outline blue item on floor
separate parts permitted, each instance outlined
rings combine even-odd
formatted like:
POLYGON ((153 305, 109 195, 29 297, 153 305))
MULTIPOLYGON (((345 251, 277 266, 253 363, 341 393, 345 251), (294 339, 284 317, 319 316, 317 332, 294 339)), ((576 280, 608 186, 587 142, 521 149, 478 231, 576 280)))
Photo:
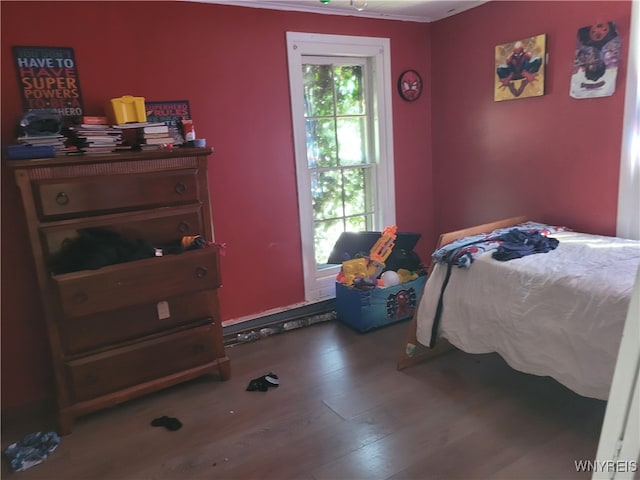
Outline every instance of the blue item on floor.
POLYGON ((22 471, 32 467, 41 463, 56 449, 60 441, 60 437, 54 432, 37 432, 26 435, 20 442, 14 443, 8 446, 4 453, 9 460, 13 470, 18 471, 22 471))

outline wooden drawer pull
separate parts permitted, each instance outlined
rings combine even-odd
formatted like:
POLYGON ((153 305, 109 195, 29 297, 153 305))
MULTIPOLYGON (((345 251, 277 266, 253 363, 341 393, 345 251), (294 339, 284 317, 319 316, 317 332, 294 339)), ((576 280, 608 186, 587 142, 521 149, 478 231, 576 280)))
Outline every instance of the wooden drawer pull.
POLYGON ((186 186, 182 183, 180 182, 175 185, 175 192, 181 195, 185 193, 186 191, 186 186))
POLYGON ((188 232, 190 227, 189 223, 183 221, 178 224, 178 228, 177 228, 180 233, 184 233, 188 232))
POLYGON ((196 277, 200 279, 205 277, 207 275, 208 271, 206 267, 197 267, 195 271, 196 277))
POLYGON ((79 291, 75 293, 73 297, 73 301, 77 304, 83 303, 87 301, 88 300, 88 296, 85 292, 81 291, 79 291))
POLYGON ((56 196, 56 203, 59 205, 66 205, 68 204, 70 200, 68 195, 64 192, 59 192, 56 196))

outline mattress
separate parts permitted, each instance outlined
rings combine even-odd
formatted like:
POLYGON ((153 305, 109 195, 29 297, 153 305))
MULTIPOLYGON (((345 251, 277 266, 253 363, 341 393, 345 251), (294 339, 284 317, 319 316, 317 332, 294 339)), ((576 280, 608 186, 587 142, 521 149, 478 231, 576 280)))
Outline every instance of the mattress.
MULTIPOLYGON (((549 236, 559 239, 558 247, 554 250, 503 262, 493 259, 489 252, 478 256, 468 268, 453 268, 449 282, 444 292, 439 334, 459 349, 469 353, 498 352, 511 367, 526 373, 552 377, 580 395, 601 399, 608 397, 630 298, 640 261, 640 242, 631 240, 573 232, 560 232, 549 236)), ((436 309, 447 268, 446 264, 437 264, 427 282, 417 314, 417 340, 424 345, 428 345, 436 309)))

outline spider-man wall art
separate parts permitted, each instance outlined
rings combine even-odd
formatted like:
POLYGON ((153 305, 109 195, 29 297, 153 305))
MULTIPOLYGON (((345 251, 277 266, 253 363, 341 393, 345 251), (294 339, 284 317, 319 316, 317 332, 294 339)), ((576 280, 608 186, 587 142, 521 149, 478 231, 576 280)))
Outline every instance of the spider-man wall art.
POLYGON ((494 100, 498 101, 544 95, 544 82, 546 35, 542 34, 536 36, 497 46, 495 50, 496 73, 494 95, 494 100))
POLYGON ((570 94, 573 98, 589 98, 609 96, 615 92, 615 85, 620 58, 621 42, 614 22, 602 22, 580 28, 577 34, 577 44, 571 81, 570 94))

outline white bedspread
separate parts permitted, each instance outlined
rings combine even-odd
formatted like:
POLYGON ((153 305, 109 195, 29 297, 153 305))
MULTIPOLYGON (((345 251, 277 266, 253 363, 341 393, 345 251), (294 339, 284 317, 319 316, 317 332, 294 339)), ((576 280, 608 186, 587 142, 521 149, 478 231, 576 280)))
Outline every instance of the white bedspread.
MULTIPOLYGON (((560 242, 556 250, 504 262, 494 260, 489 253, 482 255, 467 270, 454 267, 444 295, 444 305, 440 326, 440 334, 461 350, 470 353, 498 352, 513 368, 531 374, 550 376, 583 396, 606 399, 609 392, 625 319, 636 274, 640 264, 640 241, 570 232, 550 234, 560 242)), ((438 264, 427 282, 418 311, 417 341, 428 346, 434 316, 447 266, 438 264)))

